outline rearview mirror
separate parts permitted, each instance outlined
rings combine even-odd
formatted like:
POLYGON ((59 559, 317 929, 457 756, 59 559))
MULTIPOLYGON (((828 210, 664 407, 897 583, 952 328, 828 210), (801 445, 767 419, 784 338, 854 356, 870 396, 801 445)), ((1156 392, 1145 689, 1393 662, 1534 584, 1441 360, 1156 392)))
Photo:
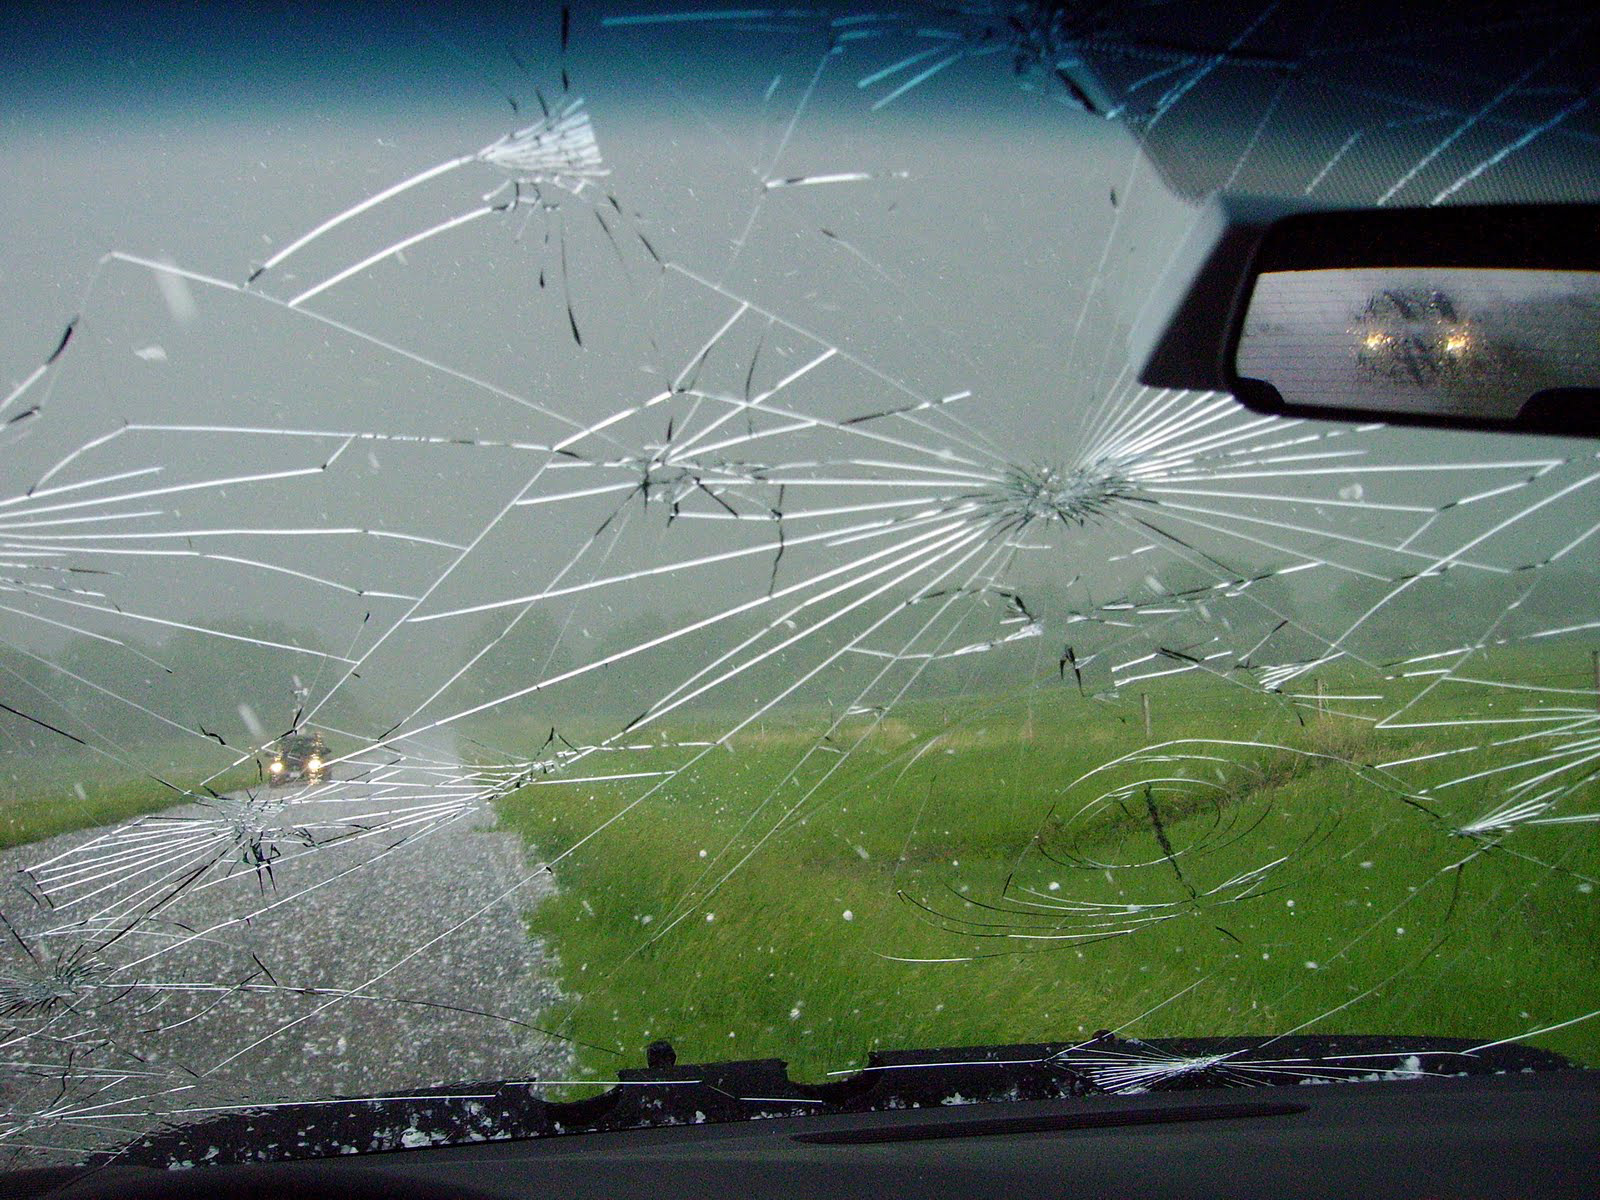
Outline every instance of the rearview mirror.
POLYGON ((1600 206, 1565 205, 1346 211, 1284 215, 1248 203, 1214 212, 1202 224, 1189 292, 1169 313, 1141 371, 1141 381, 1154 386, 1224 388, 1256 411, 1321 418, 1600 436, 1600 206))

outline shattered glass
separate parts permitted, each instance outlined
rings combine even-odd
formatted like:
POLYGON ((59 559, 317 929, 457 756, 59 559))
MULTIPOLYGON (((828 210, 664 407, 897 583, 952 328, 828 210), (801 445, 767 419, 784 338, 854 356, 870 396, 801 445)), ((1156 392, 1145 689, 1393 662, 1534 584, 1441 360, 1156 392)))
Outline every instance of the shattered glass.
MULTIPOLYGON (((117 1155, 205 1119, 382 1094, 468 1111, 438 1137, 405 1120, 319 1152, 504 1135, 491 1113, 510 1091, 561 1102, 623 1085, 657 1038, 690 1063, 777 1056, 820 1086, 919 1047, 1049 1043, 1034 1062, 1082 1090, 1272 1083, 1313 1033, 1397 1038, 1324 1052, 1297 1080, 1449 1073, 1505 1044, 1600 1059, 1600 788, 1600 470, 1593 442, 1283 420, 1246 411, 1227 395, 1141 387, 1126 340, 1208 197, 1220 191, 1379 206, 1596 199, 1593 15, 1469 6, 1450 17, 1272 4, 1227 21, 1165 6, 1017 4, 721 10, 623 5, 400 21, 371 37, 409 82, 335 70, 364 44, 355 25, 291 26, 300 75, 171 64, 141 42, 106 64, 105 101, 141 62, 171 91, 86 122, 32 27, 31 115, 7 120, 6 380, 0 413, 0 812, 7 880, 0 896, 0 1143, 11 1166, 117 1155), (288 738, 322 734, 319 768, 289 761, 288 738), (213 111, 191 105, 221 78, 234 97, 213 111)), ((287 1138, 229 1151, 239 1158, 292 1153, 287 1138)))

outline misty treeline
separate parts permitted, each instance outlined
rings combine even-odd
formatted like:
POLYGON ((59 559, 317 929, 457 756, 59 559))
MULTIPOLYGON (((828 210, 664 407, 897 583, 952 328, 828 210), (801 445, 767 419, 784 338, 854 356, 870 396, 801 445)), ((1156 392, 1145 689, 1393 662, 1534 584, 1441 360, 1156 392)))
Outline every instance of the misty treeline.
POLYGON ((222 622, 211 632, 178 629, 165 638, 145 640, 119 635, 115 642, 84 634, 71 635, 59 647, 44 649, 0 645, 0 695, 11 712, 0 710, 0 755, 69 752, 80 748, 74 737, 102 749, 137 751, 141 746, 197 741, 241 754, 290 729, 303 699, 335 681, 345 666, 313 631, 280 622, 222 622))
MULTIPOLYGON (((783 702, 822 710, 847 707, 876 679, 877 696, 909 682, 911 697, 949 697, 1006 691, 1030 680, 1092 695, 1111 691, 1108 659, 1094 656, 1127 636, 1129 621, 1164 621, 1175 650, 1190 646, 1189 636, 1218 637, 1210 623, 1168 615, 1131 617, 1128 605, 1167 611, 1189 590, 1205 602, 1203 582, 1182 579, 1139 581, 1120 592, 1089 596, 1067 578, 971 589, 960 595, 937 591, 901 607, 872 633, 866 630, 890 609, 869 606, 818 629, 819 614, 778 615, 761 609, 680 634, 710 614, 693 608, 648 610, 601 623, 602 614, 557 617, 534 604, 512 624, 516 611, 485 614, 461 643, 473 652, 493 646, 449 692, 454 711, 486 706, 460 724, 466 730, 486 723, 581 729, 586 736, 602 736, 716 679, 688 711, 736 720, 768 703, 823 659, 835 659, 783 702), (947 605, 964 616, 951 635, 949 620, 939 622, 939 633, 915 636, 934 606, 947 605), (1061 663, 1069 645, 1083 669, 1077 677, 1061 663)), ((1466 645, 1556 628, 1600 583, 1593 573, 1556 567, 1536 573, 1492 574, 1462 566, 1423 579, 1384 602, 1383 630, 1426 630, 1431 645, 1448 636, 1466 645), (1511 607, 1515 616, 1492 632, 1486 619, 1511 607)), ((1254 586, 1262 605, 1260 627, 1270 629, 1274 610, 1289 612, 1332 640, 1393 591, 1393 584, 1324 568, 1262 581, 1254 586)), ((1375 670, 1417 652, 1414 632, 1391 640, 1355 639, 1375 670)), ((1257 657, 1270 664, 1275 646, 1270 641, 1257 657)))
MULTIPOLYGON (((1133 578, 1123 592, 1089 595, 1066 578, 929 593, 912 601, 867 605, 824 624, 843 604, 819 612, 758 609, 705 624, 706 610, 666 607, 631 613, 530 608, 495 611, 462 621, 447 656, 449 673, 476 659, 441 695, 434 713, 465 714, 445 726, 469 735, 499 726, 494 743, 515 754, 532 753, 535 730, 554 726, 584 738, 604 737, 649 714, 670 723, 674 698, 698 691, 691 711, 735 720, 771 702, 824 659, 833 660, 780 702, 815 709, 842 708, 909 685, 909 697, 950 697, 1008 690, 1029 679, 1089 694, 1108 692, 1113 680, 1095 655, 1125 636, 1129 620, 1164 620, 1177 650, 1193 626, 1180 617, 1132 618, 1129 605, 1165 609, 1186 592, 1205 597, 1201 580, 1133 578), (959 624, 940 620, 938 636, 918 632, 938 606, 962 614, 959 624), (1084 669, 1077 677, 1060 665, 1068 646, 1084 669)), ((292 727, 303 706, 316 712, 310 724, 376 740, 410 712, 417 697, 372 690, 318 631, 281 622, 220 622, 209 632, 178 630, 161 639, 107 641, 79 633, 51 650, 0 645, 0 701, 26 717, 0 709, 0 757, 79 751, 74 737, 103 748, 203 741, 235 755, 263 746, 292 727)), ((1557 628, 1600 588, 1594 573, 1556 566, 1537 572, 1489 573, 1460 565, 1391 596, 1393 584, 1323 568, 1256 584, 1263 611, 1280 606, 1331 639, 1382 600, 1385 630, 1427 629, 1431 644, 1446 636, 1467 644, 1557 628), (1508 613, 1493 632, 1484 628, 1487 616, 1508 613)), ((1359 639, 1374 666, 1415 652, 1408 635, 1390 644, 1359 639)))

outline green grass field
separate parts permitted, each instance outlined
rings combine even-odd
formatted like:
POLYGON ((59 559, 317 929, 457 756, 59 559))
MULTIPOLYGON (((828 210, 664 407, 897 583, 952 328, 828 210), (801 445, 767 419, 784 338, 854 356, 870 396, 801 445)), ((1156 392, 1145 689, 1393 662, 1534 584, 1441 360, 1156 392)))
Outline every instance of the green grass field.
MULTIPOLYGON (((26 844, 65 832, 109 825, 188 802, 188 797, 137 771, 89 754, 62 753, 51 756, 9 756, 0 767, 0 849, 26 844)), ((188 745, 163 745, 140 748, 139 758, 176 788, 198 789, 214 769, 188 745)), ((252 761, 209 781, 208 786, 220 794, 256 783, 258 773, 252 761)))
MULTIPOLYGON (((899 706, 887 719, 853 718, 817 750, 827 714, 797 711, 746 729, 728 749, 670 748, 586 759, 582 775, 683 769, 675 777, 533 785, 502 803, 502 821, 555 864, 559 894, 529 914, 529 928, 557 951, 562 985, 578 1003, 545 1015, 574 1037, 621 1052, 578 1051, 582 1070, 597 1077, 639 1062, 649 1040, 670 1037, 684 1062, 776 1055, 805 1078, 860 1065, 870 1049, 1060 1039, 1126 1024, 1130 1035, 1274 1034, 1293 1029, 1503 1038, 1600 1009, 1600 903, 1586 879, 1600 874, 1600 843, 1591 824, 1518 830, 1502 850, 1470 857, 1477 844, 1447 832, 1494 806, 1499 774, 1439 791, 1425 813, 1375 782, 1359 765, 1424 755, 1463 744, 1450 727, 1375 732, 1369 723, 1331 714, 1302 720, 1273 701, 1222 684, 1179 682, 1152 688, 1153 739, 1237 739, 1300 748, 1228 747, 1226 763, 1144 767, 1145 775, 1193 776, 1156 797, 1183 879, 1163 852, 1138 795, 1080 813, 1093 791, 1070 786, 1084 772, 1147 745, 1136 702, 1110 708, 1056 687, 1013 698, 929 701, 899 706), (1094 929, 1093 921, 1046 907, 1063 899, 1098 905, 1163 904, 1168 917, 1103 941, 1050 936, 1094 929), (1276 858, 1285 860, 1250 897, 1223 904, 1209 890, 1276 858)), ((1395 772, 1412 789, 1491 770, 1530 752, 1516 746, 1408 766, 1395 772)), ((1600 1064, 1600 1018, 1537 1037, 1534 1043, 1600 1064)), ((1419 726, 1459 716, 1463 698, 1436 690, 1407 714, 1419 726)), ((711 739, 725 726, 710 720, 654 733, 678 742, 711 739)), ((1550 674, 1541 659, 1504 657, 1501 677, 1550 674)), ((1349 693, 1352 681, 1327 676, 1329 695, 1349 693)))
MULTIPOLYGON (((1459 749, 1463 716, 1516 718, 1527 697, 1418 685, 1400 727, 1386 732, 1339 710, 1366 713, 1362 680, 1327 671, 1327 714, 1204 678, 1150 683, 1152 730, 1147 740, 1137 694, 1103 705, 1049 680, 1016 695, 925 699, 838 723, 827 710, 775 710, 722 746, 705 747, 743 713, 710 714, 624 739, 634 749, 597 755, 502 802, 500 820, 555 864, 559 893, 529 914, 529 928, 557 951, 562 986, 578 1003, 544 1015, 583 1042, 618 1051, 579 1050, 579 1070, 596 1079, 638 1062, 648 1041, 669 1036, 685 1061, 776 1055, 810 1079, 860 1065, 870 1049, 1070 1038, 1105 1027, 1140 1035, 1271 1034, 1296 1029, 1503 1038, 1600 1010, 1600 839, 1593 824, 1521 829, 1493 852, 1448 832, 1493 808, 1505 779, 1496 769, 1559 746, 1536 740, 1397 767, 1389 785, 1364 767, 1459 749), (1211 743, 1169 747, 1170 763, 1147 763, 1073 783, 1118 757, 1191 738, 1211 743), (1434 789, 1423 812, 1395 792, 1434 789), (1229 883, 1281 860, 1254 888, 1229 883), (1124 785, 1151 777, 1168 780, 1147 792, 1124 785)), ((183 801, 148 778, 111 773, 97 759, 14 759, 0 783, 0 848, 129 818, 183 801)), ((1477 675, 1572 687, 1587 655, 1501 654, 1477 675)), ((1600 1018, 1538 1036, 1533 1042, 1600 1064, 1600 1018)), ((503 715, 483 731, 492 745, 537 750, 549 727, 503 715)), ((174 747, 156 748, 147 756, 178 786, 196 787, 206 771, 174 747)), ((211 783, 220 792, 255 782, 250 765, 211 783)), ((563 730, 580 743, 604 736, 599 719, 563 730)), ((1594 781, 1561 811, 1595 811, 1594 781)))

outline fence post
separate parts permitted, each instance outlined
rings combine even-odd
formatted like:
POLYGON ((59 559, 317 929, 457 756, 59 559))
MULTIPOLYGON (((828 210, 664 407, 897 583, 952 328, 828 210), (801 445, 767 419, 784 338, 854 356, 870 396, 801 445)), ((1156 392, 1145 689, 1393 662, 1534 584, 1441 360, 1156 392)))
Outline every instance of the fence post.
POLYGON ((1600 650, 1596 650, 1591 652, 1596 693, 1596 705, 1597 711, 1600 711, 1600 650))
POLYGON ((1317 677, 1315 681, 1316 701, 1318 716, 1326 716, 1325 684, 1321 678, 1317 677))
POLYGON ((1152 736, 1152 726, 1151 705, 1148 693, 1141 693, 1141 698, 1144 732, 1147 742, 1152 736))

